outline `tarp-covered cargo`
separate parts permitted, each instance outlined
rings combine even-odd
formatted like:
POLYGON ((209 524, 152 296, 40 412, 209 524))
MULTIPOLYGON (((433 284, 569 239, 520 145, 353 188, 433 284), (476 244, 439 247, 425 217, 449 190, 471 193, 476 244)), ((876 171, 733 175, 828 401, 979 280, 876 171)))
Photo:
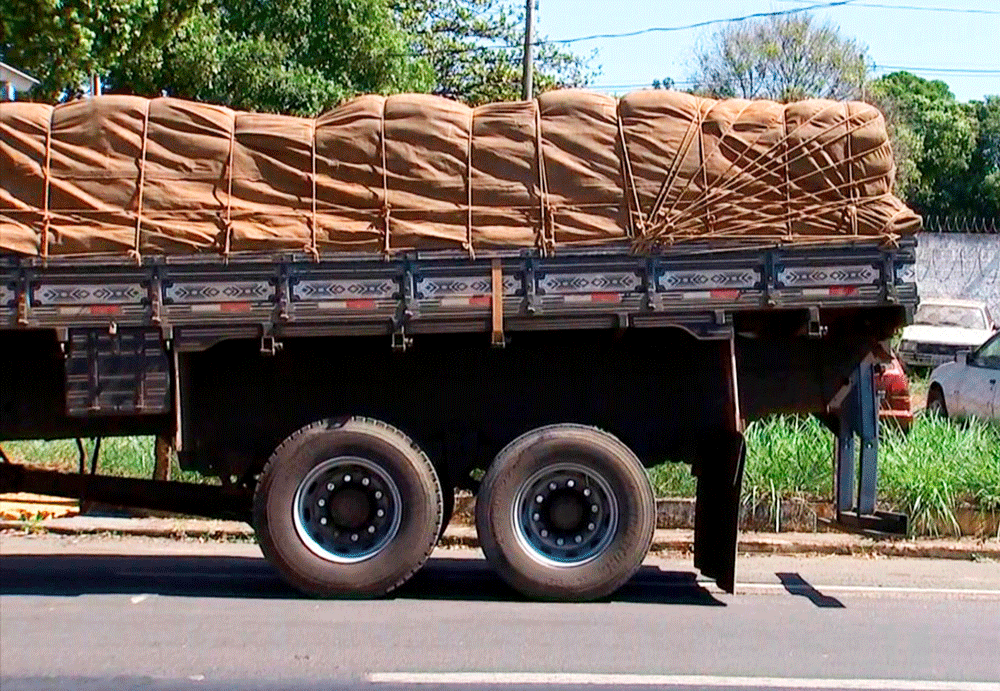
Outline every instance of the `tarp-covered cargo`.
POLYGON ((535 101, 490 104, 474 108, 430 95, 362 96, 314 119, 233 111, 223 107, 168 98, 106 96, 51 106, 27 103, 0 103, 0 251, 26 255, 237 253, 287 251, 329 252, 538 247, 546 250, 620 242, 637 249, 694 240, 718 242, 834 242, 875 237, 889 242, 918 230, 921 220, 892 194, 894 164, 882 115, 866 103, 813 100, 784 105, 767 101, 709 100, 674 91, 640 91, 620 99, 581 90, 547 92, 535 101))

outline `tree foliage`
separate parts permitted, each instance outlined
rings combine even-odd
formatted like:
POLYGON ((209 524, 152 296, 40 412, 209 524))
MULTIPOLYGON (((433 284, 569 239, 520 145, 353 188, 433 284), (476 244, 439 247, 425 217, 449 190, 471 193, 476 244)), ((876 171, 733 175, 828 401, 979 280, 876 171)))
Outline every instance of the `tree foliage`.
POLYGON ((944 82, 926 80, 907 72, 896 72, 878 79, 871 85, 870 96, 886 115, 900 173, 897 179, 897 192, 920 213, 935 215, 966 215, 992 217, 1000 215, 1000 97, 989 97, 983 102, 959 103, 944 82))
MULTIPOLYGON (((475 105, 487 102, 520 99, 524 30, 524 3, 519 0, 392 0, 402 26, 413 36, 412 50, 431 62, 435 82, 431 92, 475 105)), ((533 79, 536 93, 556 88, 585 86, 595 76, 588 59, 549 43, 539 42, 536 38, 533 79)))
POLYGON ((720 98, 763 98, 786 102, 808 98, 852 99, 860 94, 867 78, 868 64, 865 48, 854 40, 842 37, 834 25, 817 23, 810 15, 784 15, 753 21, 731 24, 714 34, 710 42, 696 51, 694 72, 691 76, 695 91, 720 98))
POLYGON ((408 37, 397 25, 393 11, 386 0, 208 0, 180 26, 170 40, 142 51, 130 51, 108 74, 113 90, 151 95, 164 92, 181 97, 220 103, 242 109, 313 115, 358 92, 388 93, 427 89, 432 82, 428 62, 413 58, 407 49, 408 37))
MULTIPOLYGON (((235 108, 312 115, 358 93, 431 92, 472 103, 519 98, 523 33, 523 8, 517 0, 100 0, 6 0, 0 6, 0 57, 37 77, 43 83, 31 93, 34 99, 52 101, 80 94, 92 73, 100 75, 108 92, 175 96, 224 104, 235 108)), ((588 60, 546 42, 536 48, 535 82, 538 90, 586 84, 592 75, 588 60)))
POLYGON ((54 100, 64 95, 77 95, 92 73, 105 73, 127 54, 162 42, 195 11, 198 0, 5 0, 0 6, 0 59, 16 66, 41 81, 33 91, 33 97, 43 100, 54 100))

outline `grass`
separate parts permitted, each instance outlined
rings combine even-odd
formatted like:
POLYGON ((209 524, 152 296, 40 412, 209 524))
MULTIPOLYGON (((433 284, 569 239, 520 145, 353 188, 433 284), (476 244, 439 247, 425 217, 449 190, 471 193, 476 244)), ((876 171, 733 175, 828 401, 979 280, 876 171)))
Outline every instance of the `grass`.
MULTIPOLYGON (((154 464, 154 436, 138 436, 134 437, 111 437, 102 439, 98 470, 100 474, 122 477, 151 478, 154 464)), ((3 448, 12 461, 44 466, 52 469, 71 472, 77 472, 79 455, 75 441, 70 439, 49 441, 38 440, 5 442, 3 448)), ((207 482, 206 478, 195 472, 180 470, 175 457, 171 463, 171 479, 192 482, 207 482)), ((88 456, 88 470, 93 447, 93 441, 83 440, 88 456)))
MULTIPOLYGON (((944 527, 946 532, 958 532, 954 510, 965 503, 986 510, 1000 511, 1000 424, 974 420, 958 423, 919 413, 908 435, 891 426, 883 426, 879 471, 879 497, 882 507, 908 513, 912 530, 919 534, 932 534, 944 527)), ((833 435, 813 417, 781 416, 752 423, 747 430, 748 455, 743 488, 743 502, 749 506, 774 505, 786 498, 829 501, 833 492, 833 435)), ((100 472, 111 475, 148 478, 152 476, 153 437, 105 438, 101 449, 100 472)), ((4 447, 11 459, 71 471, 77 469, 77 449, 73 440, 8 442, 4 447)), ((666 463, 649 470, 656 496, 693 497, 697 484, 686 464, 666 463)), ((181 472, 174 459, 171 477, 177 480, 206 482, 205 478, 194 472, 181 472)))
MULTIPOLYGON (((917 416, 908 435, 891 426, 882 427, 879 473, 879 498, 882 508, 904 512, 910 516, 911 531, 917 534, 934 534, 941 531, 959 533, 954 511, 961 505, 968 504, 984 510, 1000 511, 1000 424, 974 420, 957 423, 922 414, 917 416)), ((833 435, 814 418, 782 416, 752 423, 747 430, 748 453, 743 488, 743 500, 746 505, 776 504, 783 499, 797 497, 808 500, 830 501, 833 493, 833 435)), ((695 481, 685 464, 666 463, 650 470, 650 477, 657 496, 694 496, 695 481)))

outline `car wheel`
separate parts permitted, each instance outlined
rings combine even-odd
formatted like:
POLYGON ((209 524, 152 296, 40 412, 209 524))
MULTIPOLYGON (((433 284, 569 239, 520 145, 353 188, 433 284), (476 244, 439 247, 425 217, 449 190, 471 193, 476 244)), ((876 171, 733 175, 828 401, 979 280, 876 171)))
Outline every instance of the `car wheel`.
POLYGON ((926 410, 930 415, 947 419, 948 415, 943 393, 939 386, 933 386, 928 395, 926 410))

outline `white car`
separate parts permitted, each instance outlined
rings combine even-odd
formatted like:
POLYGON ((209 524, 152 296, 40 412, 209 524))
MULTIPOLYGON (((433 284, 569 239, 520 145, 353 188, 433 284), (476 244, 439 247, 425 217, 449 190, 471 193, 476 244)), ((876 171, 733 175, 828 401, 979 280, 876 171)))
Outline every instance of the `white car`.
POLYGON ((898 352, 900 358, 907 366, 930 367, 953 361, 959 351, 970 351, 989 339, 998 328, 984 302, 949 299, 923 299, 915 314, 913 324, 904 328, 898 352))
POLYGON ((948 417, 978 417, 986 419, 1000 419, 1000 332, 971 353, 961 352, 955 361, 937 367, 932 373, 927 405, 927 410, 948 417))

